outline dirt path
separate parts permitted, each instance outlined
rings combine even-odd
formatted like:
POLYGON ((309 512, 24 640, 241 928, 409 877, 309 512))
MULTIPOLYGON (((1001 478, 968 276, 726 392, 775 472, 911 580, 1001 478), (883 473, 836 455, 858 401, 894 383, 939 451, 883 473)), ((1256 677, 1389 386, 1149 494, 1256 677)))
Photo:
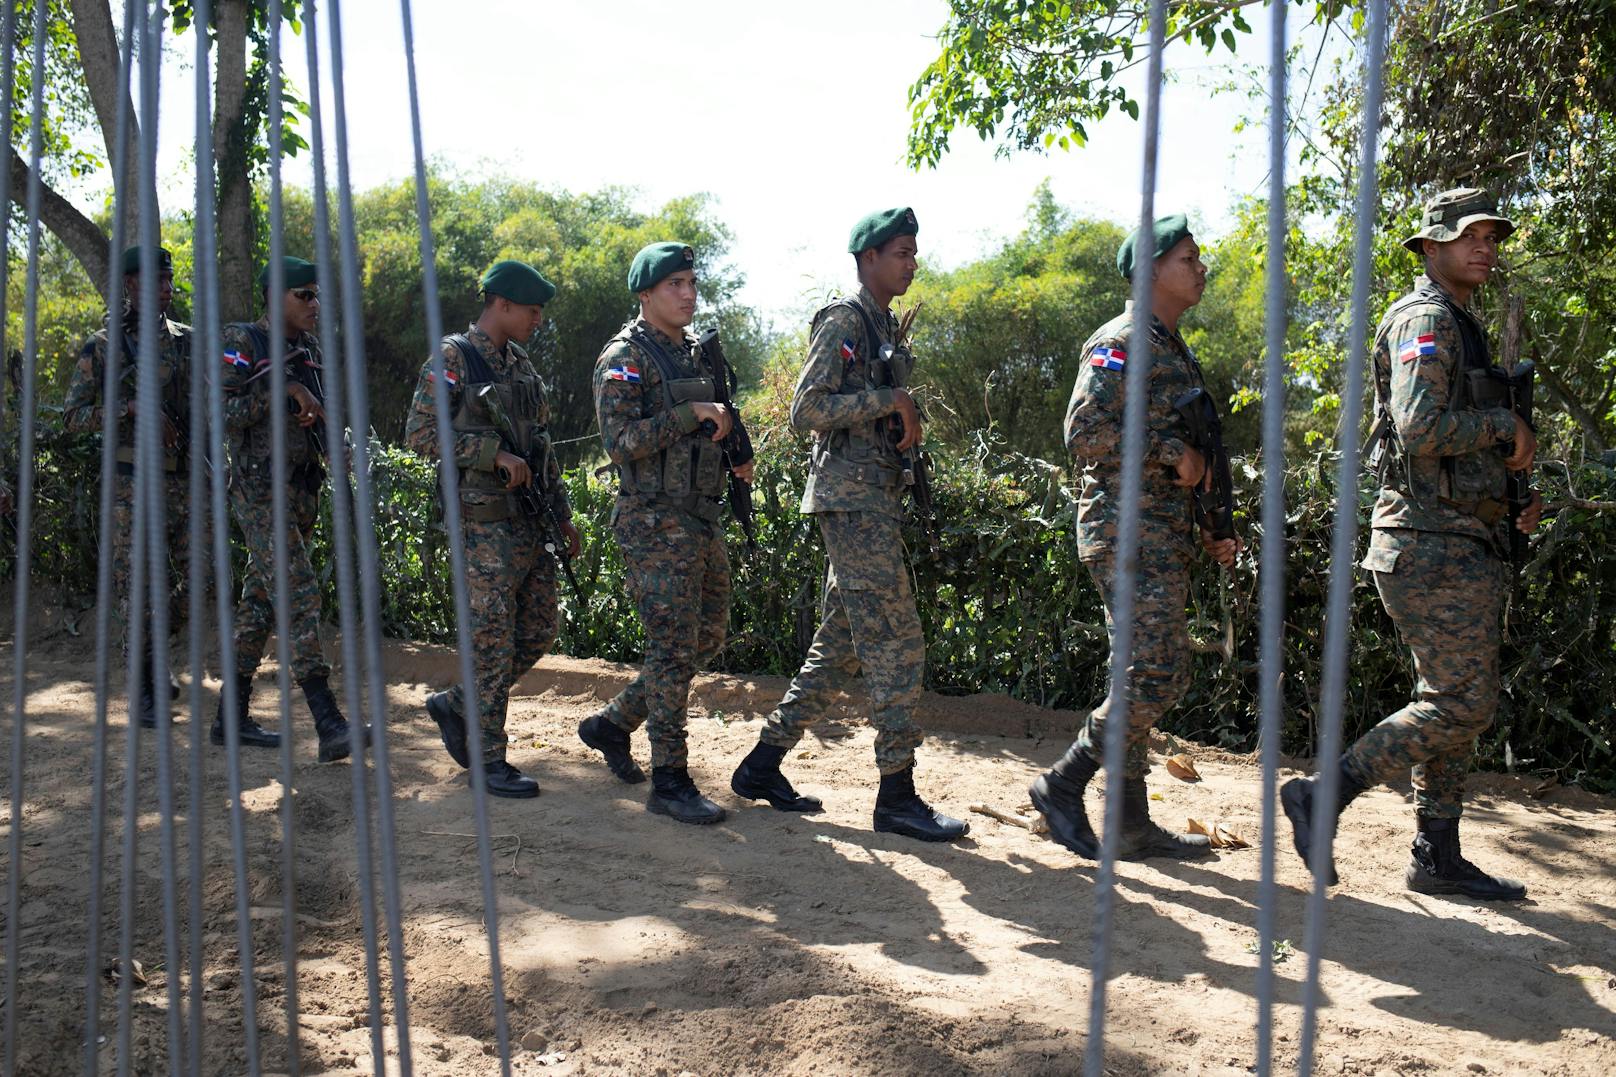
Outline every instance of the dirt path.
MULTIPOLYGON (((784 686, 780 679, 701 678, 692 717, 693 774, 733 814, 715 828, 686 828, 643 811, 643 789, 617 785, 572 732, 630 673, 607 663, 550 658, 519 686, 511 711, 512 759, 542 782, 539 800, 491 804, 515 1072, 533 1074, 1046 1074, 1077 1072, 1085 1040, 1094 868, 1028 832, 976 815, 966 843, 939 848, 869 831, 874 779, 870 729, 851 721, 845 739, 806 742, 787 764, 801 788, 825 798, 827 812, 807 819, 734 803, 726 779, 784 686)), ((1477 862, 1527 881, 1533 900, 1504 908, 1416 897, 1401 888, 1411 824, 1406 790, 1377 789, 1352 808, 1339 845, 1343 885, 1331 900, 1318 1057, 1321 1073, 1616 1073, 1616 820, 1611 799, 1563 789, 1533 800, 1526 780, 1484 775, 1468 818, 1466 850, 1477 862)), ((1107 1047, 1113 1072, 1243 1073, 1253 1057, 1257 851, 1243 849, 1200 864, 1122 864, 1107 1047)), ((452 1075, 497 1073, 474 843, 466 785, 418 705, 426 687, 446 684, 457 667, 444 650, 396 644, 388 648, 398 832, 416 1072, 452 1075)), ((21 1074, 77 1072, 82 1031, 92 665, 84 648, 51 643, 31 661, 22 930, 21 1074)), ((299 701, 300 1040, 305 1073, 369 1069, 369 1036, 348 766, 313 764, 312 733, 299 701)), ((1015 810, 1030 779, 1059 754, 1077 717, 995 697, 927 698, 920 788, 955 814, 977 800, 1015 810)), ((244 756, 263 1056, 268 1072, 287 1069, 279 887, 278 755, 259 751, 244 756)), ((206 1073, 245 1071, 222 752, 208 749, 206 1073)), ((143 806, 136 952, 153 975, 135 994, 136 1070, 161 1072, 165 1031, 154 757, 148 736, 142 759, 143 806)), ((1160 818, 1219 820, 1254 841, 1259 833, 1258 770, 1248 758, 1199 750, 1197 786, 1152 772, 1160 818)), ((1278 1061, 1295 1064, 1306 876, 1287 846, 1280 858, 1280 933, 1297 951, 1279 966, 1278 1061)), ((262 671, 254 710, 274 724, 273 678, 262 671)), ((109 828, 109 910, 114 909, 119 826, 109 828)), ((117 1012, 111 986, 102 991, 109 1034, 117 1012)))

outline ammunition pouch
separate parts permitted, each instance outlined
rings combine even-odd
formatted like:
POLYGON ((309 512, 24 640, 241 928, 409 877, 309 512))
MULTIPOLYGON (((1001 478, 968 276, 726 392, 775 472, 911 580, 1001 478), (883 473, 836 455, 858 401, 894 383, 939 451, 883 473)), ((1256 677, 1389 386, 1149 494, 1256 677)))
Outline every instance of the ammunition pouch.
MULTIPOLYGON (((725 488, 724 449, 699 428, 680 438, 660 452, 628 462, 618 469, 622 491, 653 496, 681 508, 688 499, 710 499, 716 505, 725 488)), ((683 372, 650 335, 632 329, 629 334, 618 339, 631 340, 650 356, 660 376, 662 410, 671 412, 681 404, 714 403, 718 395, 715 379, 710 376, 680 377, 683 372)))
POLYGON ((844 477, 863 483, 885 487, 895 487, 901 485, 903 480, 903 468, 895 455, 890 459, 869 459, 859 462, 833 452, 828 441, 821 441, 816 445, 811 458, 812 466, 815 471, 844 477))

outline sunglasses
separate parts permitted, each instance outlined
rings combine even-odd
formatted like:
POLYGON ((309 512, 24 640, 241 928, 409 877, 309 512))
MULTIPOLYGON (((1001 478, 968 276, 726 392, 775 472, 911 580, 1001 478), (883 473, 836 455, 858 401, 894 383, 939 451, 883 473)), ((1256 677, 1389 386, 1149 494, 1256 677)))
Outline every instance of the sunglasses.
POLYGON ((311 289, 295 289, 289 294, 306 303, 319 300, 319 291, 311 289))

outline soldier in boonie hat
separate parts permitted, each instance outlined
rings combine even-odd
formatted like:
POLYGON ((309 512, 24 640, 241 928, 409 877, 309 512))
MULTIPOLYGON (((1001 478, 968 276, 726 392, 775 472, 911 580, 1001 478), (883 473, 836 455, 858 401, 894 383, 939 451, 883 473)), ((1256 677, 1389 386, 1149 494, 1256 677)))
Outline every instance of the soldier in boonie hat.
POLYGON ((1421 229, 1404 241, 1403 245, 1416 255, 1422 253, 1421 240, 1428 239, 1444 243, 1458 239, 1467 227, 1478 222, 1491 221, 1499 226, 1499 240, 1506 238, 1515 230, 1514 222, 1497 214, 1497 200, 1485 190, 1477 188, 1456 188, 1439 193, 1427 203, 1421 219, 1421 229))

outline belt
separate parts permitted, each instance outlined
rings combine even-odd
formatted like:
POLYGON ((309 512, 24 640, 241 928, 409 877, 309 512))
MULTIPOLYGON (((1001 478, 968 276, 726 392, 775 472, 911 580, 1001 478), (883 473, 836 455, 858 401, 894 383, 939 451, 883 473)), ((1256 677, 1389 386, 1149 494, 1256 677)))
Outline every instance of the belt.
MULTIPOLYGON (((133 475, 136 461, 135 449, 130 446, 120 446, 116 452, 116 459, 118 466, 118 473, 122 475, 133 475)), ((174 472, 178 470, 180 461, 178 454, 164 450, 162 461, 162 467, 165 472, 174 472)))
POLYGON ((846 477, 862 483, 887 487, 900 485, 902 478, 901 470, 891 465, 881 464, 855 464, 835 456, 826 454, 815 456, 811 462, 815 471, 846 477))
POLYGON ((1445 505, 1463 514, 1476 517, 1489 527, 1495 524, 1508 513, 1508 503, 1492 498, 1483 498, 1474 500, 1462 501, 1445 497, 1438 498, 1445 505))
POLYGON ((522 511, 514 496, 508 494, 498 499, 490 501, 468 501, 462 495, 462 519, 478 522, 497 522, 521 515, 522 511))
POLYGON ((687 513, 705 522, 715 522, 721 518, 723 511, 722 503, 719 498, 698 493, 678 497, 657 493, 647 494, 620 488, 618 496, 635 496, 644 498, 654 504, 671 507, 687 513))

